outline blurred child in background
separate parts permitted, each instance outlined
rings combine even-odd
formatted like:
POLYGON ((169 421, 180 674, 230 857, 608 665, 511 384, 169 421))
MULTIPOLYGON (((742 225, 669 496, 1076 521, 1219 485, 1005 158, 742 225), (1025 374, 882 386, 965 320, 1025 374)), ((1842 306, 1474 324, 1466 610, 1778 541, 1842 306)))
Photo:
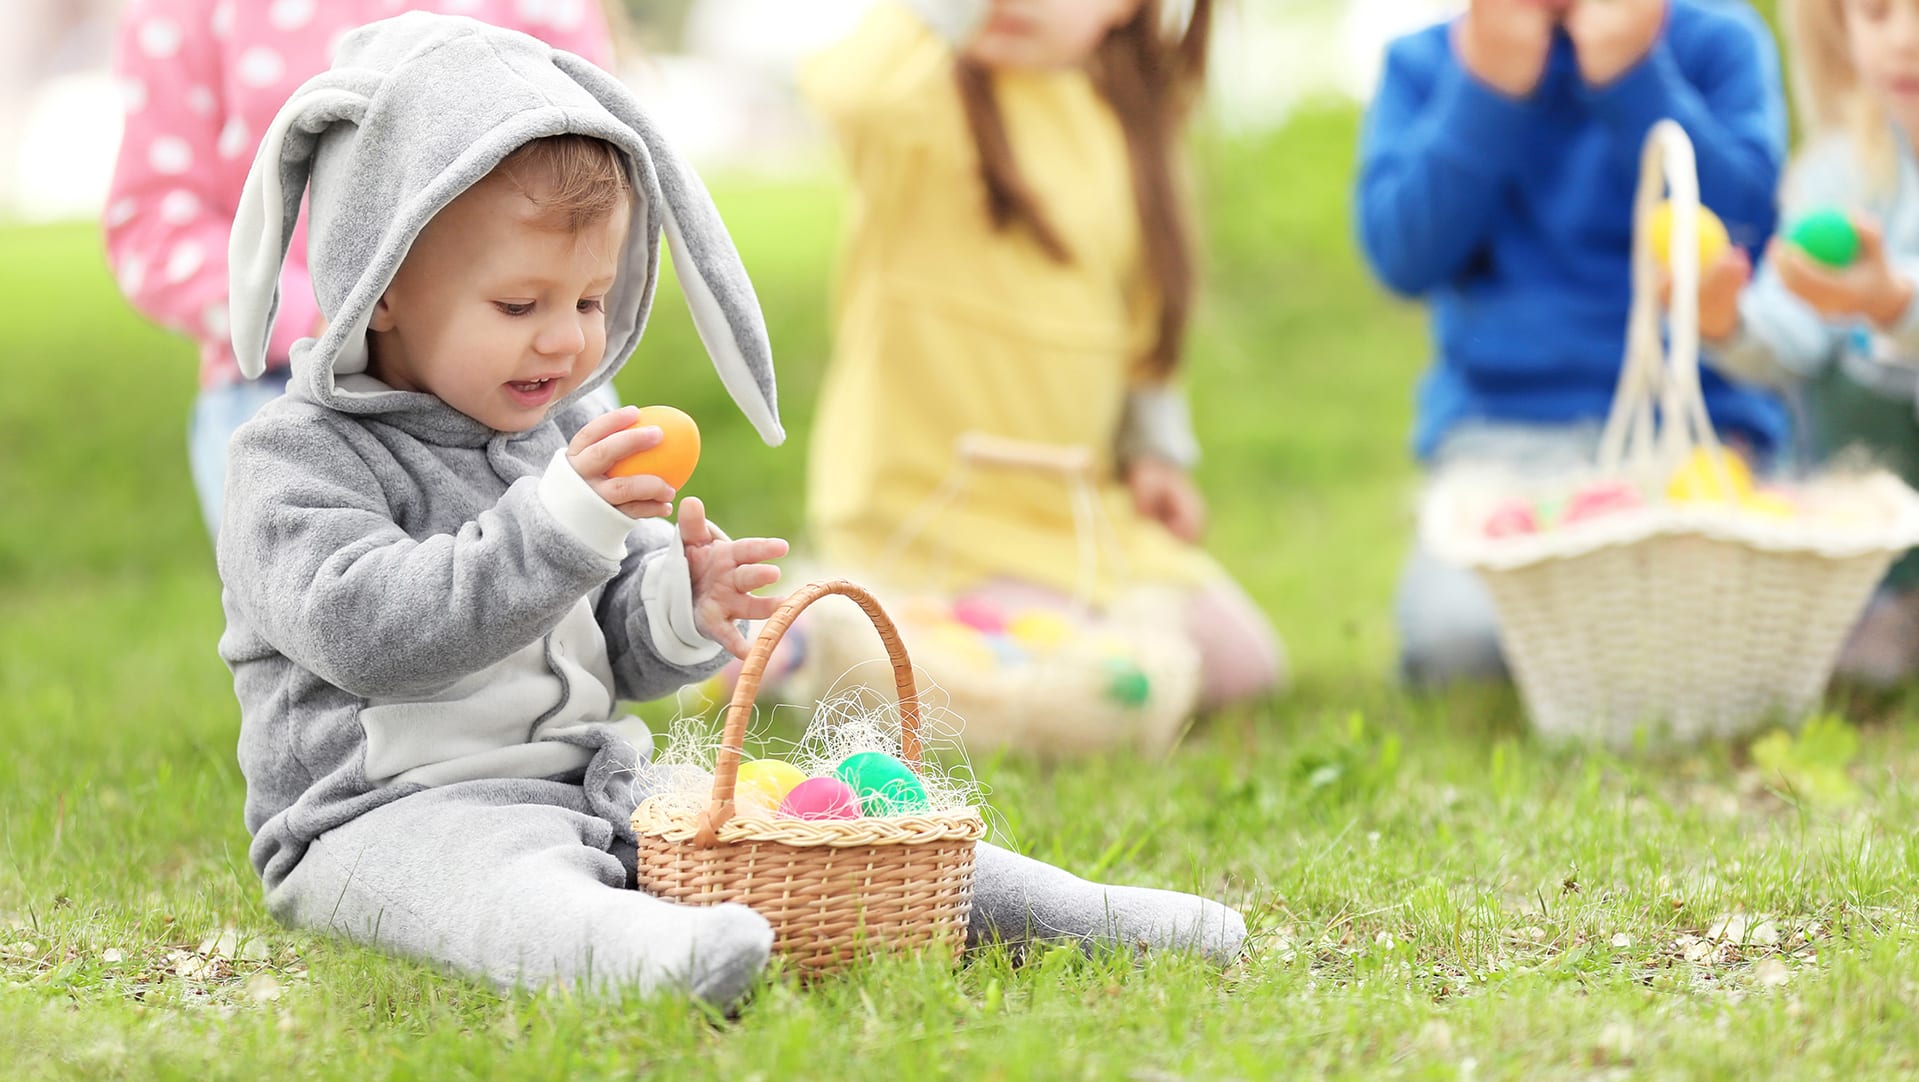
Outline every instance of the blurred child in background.
MULTIPOLYGON (((1763 24, 1747 5, 1693 0, 1473 0, 1464 16, 1405 36, 1391 46, 1363 136, 1356 202, 1360 240, 1376 273, 1389 288, 1430 305, 1434 355, 1420 388, 1414 449, 1429 471, 1489 466, 1552 470, 1590 461, 1620 373, 1629 304, 1633 198, 1645 134, 1658 119, 1676 119, 1695 143, 1702 198, 1744 246, 1757 246, 1770 234, 1787 129, 1775 50, 1763 24)), ((1504 676, 1494 612, 1478 579, 1415 546, 1403 574, 1397 605, 1401 677, 1414 685, 1504 676)), ((1753 453, 1768 454, 1786 434, 1786 411, 1770 394, 1705 374, 1705 395, 1714 423, 1730 442, 1753 453)))
POLYGON ((605 67, 612 53, 607 18, 595 0, 562 0, 534 5, 497 0, 132 0, 121 19, 114 65, 125 105, 125 127, 105 214, 107 253, 122 291, 143 316, 195 340, 200 350, 199 391, 191 413, 188 447, 193 480, 210 533, 218 531, 228 441, 234 429, 287 387, 289 351, 296 340, 317 334, 320 318, 306 261, 306 223, 293 236, 281 284, 281 308, 264 378, 251 382, 241 379, 228 337, 227 237, 255 147, 280 106, 306 79, 327 69, 337 40, 357 26, 412 9, 449 11, 525 32, 605 67))
MULTIPOLYGON (((1804 146, 1793 162, 1784 190, 1782 220, 1789 225, 1808 212, 1830 208, 1847 214, 1859 239, 1857 257, 1845 267, 1826 266, 1792 244, 1774 240, 1755 282, 1741 293, 1752 268, 1744 253, 1731 252, 1709 271, 1702 289, 1702 334, 1719 342, 1718 363, 1729 374, 1790 387, 1800 407, 1805 455, 1814 466, 1853 446, 1912 482, 1919 482, 1919 418, 1915 417, 1915 390, 1919 388, 1919 307, 1912 304, 1919 273, 1919 163, 1913 149, 1919 134, 1919 4, 1911 0, 1787 0, 1784 25, 1804 146)), ((1909 556, 1896 564, 1841 655, 1838 672, 1865 683, 1887 687, 1919 671, 1919 559, 1909 556)))
POLYGON ((912 582, 954 576, 960 589, 1001 605, 1064 605, 1080 584, 1085 558, 1067 491, 1058 478, 998 470, 975 480, 963 499, 927 527, 937 540, 904 553, 891 550, 956 469, 956 441, 971 432, 1088 452, 1100 510, 1115 534, 1124 569, 1105 588, 1147 583, 1177 586, 1185 600, 1179 614, 1201 654, 1203 706, 1269 693, 1285 678, 1280 645, 1265 616, 1199 545, 1206 512, 1189 472, 1199 451, 1177 381, 1199 274, 1181 167, 1180 139, 1201 83, 1211 12, 1210 0, 923 0, 909 8, 885 2, 848 38, 809 65, 802 87, 831 125, 850 171, 855 196, 835 312, 835 346, 813 431, 808 490, 810 527, 827 560, 841 566, 883 568, 912 582))

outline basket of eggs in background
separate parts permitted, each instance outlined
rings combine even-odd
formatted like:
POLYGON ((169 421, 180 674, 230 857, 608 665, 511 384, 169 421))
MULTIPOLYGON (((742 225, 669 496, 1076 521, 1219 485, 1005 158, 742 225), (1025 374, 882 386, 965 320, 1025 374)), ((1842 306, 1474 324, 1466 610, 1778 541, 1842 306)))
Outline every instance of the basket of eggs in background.
MULTIPOLYGON (((1725 229, 1700 205, 1691 143, 1677 123, 1662 120, 1647 137, 1635 210, 1634 293, 1622 373, 1594 464, 1555 474, 1453 471, 1436 479, 1422 506, 1421 535, 1438 557, 1477 571, 1493 597, 1506 656, 1534 727, 1546 734, 1627 746, 1642 738, 1685 741, 1743 735, 1772 720, 1795 725, 1817 706, 1846 637, 1893 559, 1919 542, 1919 494, 1886 471, 1833 472, 1776 484, 1761 483, 1738 454, 1720 445, 1706 412, 1699 377, 1698 283, 1701 269, 1726 243, 1725 229), (1670 261, 1673 301, 1663 338, 1659 310, 1660 263, 1670 261)), ((1791 238, 1822 260, 1842 259, 1844 217, 1827 214, 1794 230, 1791 238)))
MULTIPOLYGON (((638 886, 656 896, 692 905, 743 903, 760 913, 775 929, 774 951, 804 974, 827 974, 864 955, 962 947, 971 905, 975 845, 986 829, 970 786, 954 785, 933 765, 922 761, 921 714, 911 661, 892 621, 867 589, 840 579, 797 589, 763 625, 748 654, 731 697, 712 772, 685 767, 699 752, 669 745, 662 762, 683 764, 670 780, 635 809, 632 822, 638 841, 638 886), (800 765, 777 759, 744 760, 742 751, 760 680, 775 646, 802 610, 830 594, 849 598, 865 613, 891 659, 898 707, 886 715, 895 747, 846 751, 846 742, 815 741, 821 750, 800 765)), ((809 739, 833 721, 822 711, 808 727, 809 739)))

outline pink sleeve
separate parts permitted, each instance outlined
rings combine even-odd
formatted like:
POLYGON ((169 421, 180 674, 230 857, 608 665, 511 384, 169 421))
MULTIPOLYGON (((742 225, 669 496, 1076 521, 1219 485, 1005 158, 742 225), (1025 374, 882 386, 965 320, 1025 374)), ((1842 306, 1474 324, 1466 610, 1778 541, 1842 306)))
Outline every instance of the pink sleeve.
POLYGON ((601 4, 595 0, 578 0, 581 11, 570 27, 548 24, 528 28, 528 32, 556 47, 578 55, 605 70, 612 72, 614 59, 608 19, 601 4))
POLYGON ((223 193, 239 186, 219 183, 223 171, 233 166, 217 152, 222 115, 220 55, 209 26, 210 0, 145 0, 127 10, 116 33, 115 68, 125 108, 125 127, 111 184, 105 218, 107 254, 121 289, 136 309, 154 321, 203 342, 224 339, 226 332, 227 244, 233 210, 223 193))

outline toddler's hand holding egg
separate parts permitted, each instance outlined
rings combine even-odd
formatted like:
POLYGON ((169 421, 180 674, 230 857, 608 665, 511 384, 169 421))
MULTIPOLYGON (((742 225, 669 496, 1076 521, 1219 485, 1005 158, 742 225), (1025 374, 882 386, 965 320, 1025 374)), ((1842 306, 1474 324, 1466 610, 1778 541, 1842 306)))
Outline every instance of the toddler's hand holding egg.
POLYGON ((661 429, 662 438, 654 447, 628 455, 617 462, 608 470, 609 476, 622 477, 648 475, 660 478, 676 491, 685 485, 697 465, 701 445, 698 427, 689 415, 672 406, 654 405, 640 408, 631 428, 652 426, 661 429))
POLYGON ((623 407, 598 416, 581 427, 570 440, 566 451, 568 463, 599 497, 631 518, 665 517, 670 514, 678 483, 684 482, 698 453, 698 437, 690 419, 673 409, 678 418, 658 413, 671 407, 623 407), (636 462, 649 464, 666 460, 678 465, 681 458, 685 469, 658 467, 658 471, 631 468, 636 462), (688 430, 693 433, 690 442, 685 438, 688 430))

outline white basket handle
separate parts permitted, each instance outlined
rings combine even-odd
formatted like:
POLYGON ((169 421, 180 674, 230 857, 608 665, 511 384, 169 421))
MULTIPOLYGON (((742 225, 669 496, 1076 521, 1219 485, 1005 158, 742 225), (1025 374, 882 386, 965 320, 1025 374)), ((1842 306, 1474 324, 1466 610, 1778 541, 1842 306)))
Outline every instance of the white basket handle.
POLYGON ((1704 401, 1699 374, 1699 255, 1700 201, 1694 151, 1690 140, 1678 123, 1666 118, 1653 125, 1643 146, 1640 179, 1635 201, 1632 258, 1632 302, 1620 378, 1600 446, 1598 465, 1604 474, 1631 474, 1643 483, 1668 475, 1697 447, 1709 450, 1721 493, 1730 499, 1733 491, 1704 401), (1673 212, 1670 244, 1672 301, 1666 342, 1662 347, 1658 295, 1660 271, 1646 226, 1662 194, 1668 199, 1673 212))

